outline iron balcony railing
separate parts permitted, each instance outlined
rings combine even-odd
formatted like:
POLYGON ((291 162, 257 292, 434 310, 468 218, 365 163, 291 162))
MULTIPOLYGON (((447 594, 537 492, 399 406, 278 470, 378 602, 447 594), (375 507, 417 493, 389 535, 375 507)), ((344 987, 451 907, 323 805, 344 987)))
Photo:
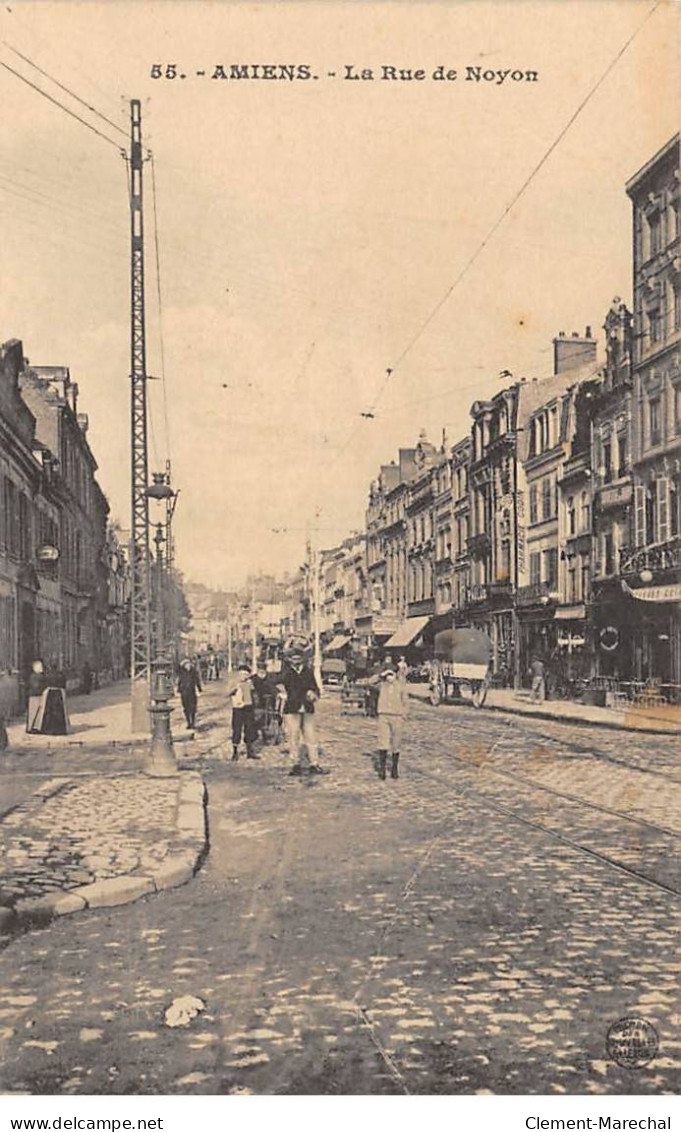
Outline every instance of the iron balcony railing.
POLYGON ((620 573, 624 575, 637 574, 644 570, 658 573, 670 570, 681 569, 681 536, 678 535, 662 543, 640 548, 625 547, 620 550, 619 559, 620 573))

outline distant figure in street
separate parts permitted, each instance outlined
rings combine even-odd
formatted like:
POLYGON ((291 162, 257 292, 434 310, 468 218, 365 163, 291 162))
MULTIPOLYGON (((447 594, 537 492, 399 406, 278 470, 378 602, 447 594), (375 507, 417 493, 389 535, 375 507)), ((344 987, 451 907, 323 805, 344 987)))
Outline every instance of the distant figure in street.
POLYGON ((400 681, 406 682, 409 669, 405 656, 401 655, 399 658, 397 666, 397 676, 400 681))
POLYGON ((399 758, 403 735, 404 725, 408 710, 408 694, 406 682, 398 678, 394 669, 386 668, 381 672, 377 704, 379 755, 379 778, 386 780, 387 758, 389 752, 391 756, 391 779, 399 779, 399 758))
POLYGON ((271 726, 274 715, 277 692, 277 685, 269 674, 264 663, 258 662, 256 674, 252 679, 252 683, 255 695, 255 715, 256 729, 265 743, 271 730, 271 726))
POLYGON ((218 676, 217 665, 217 658, 214 652, 210 651, 208 655, 208 659, 207 680, 212 681, 217 680, 218 676))
POLYGON ((62 674, 54 670, 46 673, 42 660, 35 660, 28 683, 28 691, 27 732, 34 734, 64 735, 69 733, 69 721, 66 698, 65 681, 62 674))
POLYGON ((256 736, 254 706, 254 691, 250 669, 248 665, 242 664, 238 668, 236 673, 228 685, 228 694, 231 698, 232 704, 232 739, 233 749, 232 760, 236 762, 239 758, 239 748, 243 736, 246 748, 247 759, 256 759, 260 757, 253 751, 256 736))
POLYGON ((306 662, 302 647, 293 645, 288 652, 282 674, 281 683, 284 689, 285 701, 283 711, 289 753, 297 759, 290 773, 296 774, 322 773, 322 768, 317 764, 318 751, 314 718, 315 704, 320 694, 312 669, 306 662))
POLYGON ((194 729, 196 722, 197 700, 197 693, 203 690, 199 672, 189 658, 182 661, 178 677, 178 690, 181 700, 186 722, 187 729, 194 729))
POLYGON ((81 692, 84 694, 89 695, 92 691, 94 679, 94 674, 89 662, 86 661, 83 666, 81 677, 81 692))
POLYGON ((27 710, 26 731, 33 734, 40 733, 38 722, 41 711, 41 697, 47 685, 43 662, 39 660, 35 660, 32 665, 32 669, 28 679, 28 699, 27 710))
POLYGON ((532 702, 544 702, 546 695, 546 679, 545 666, 543 662, 538 656, 534 656, 530 666, 531 682, 531 697, 532 702))

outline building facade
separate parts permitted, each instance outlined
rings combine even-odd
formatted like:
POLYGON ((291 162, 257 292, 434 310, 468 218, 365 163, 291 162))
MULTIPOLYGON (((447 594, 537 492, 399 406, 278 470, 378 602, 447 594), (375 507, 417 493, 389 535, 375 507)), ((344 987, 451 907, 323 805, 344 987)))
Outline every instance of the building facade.
POLYGON ((633 399, 635 419, 633 442, 633 506, 629 545, 619 547, 619 564, 629 616, 627 638, 612 651, 629 653, 633 679, 654 681, 667 698, 681 699, 681 255, 679 137, 678 133, 625 186, 633 208, 634 286, 634 334, 633 399))

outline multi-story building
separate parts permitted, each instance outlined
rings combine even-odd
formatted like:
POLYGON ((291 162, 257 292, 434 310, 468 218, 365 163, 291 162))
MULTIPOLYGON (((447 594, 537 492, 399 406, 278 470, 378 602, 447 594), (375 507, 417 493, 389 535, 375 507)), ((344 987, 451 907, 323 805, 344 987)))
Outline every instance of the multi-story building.
POLYGON ((577 607, 585 569, 590 569, 590 546, 578 542, 590 527, 590 506, 585 507, 584 496, 575 497, 573 483, 567 495, 562 488, 565 468, 572 454, 577 425, 577 408, 583 383, 595 383, 599 371, 596 342, 588 327, 584 337, 560 335, 554 342, 554 375, 548 379, 531 383, 520 392, 521 433, 520 446, 522 463, 520 487, 528 501, 525 519, 524 570, 519 568, 516 598, 518 633, 518 663, 521 680, 527 672, 534 654, 558 663, 564 647, 571 654, 584 647, 585 611, 577 607), (523 403, 530 397, 535 407, 528 404, 526 416, 523 403))
POLYGON ((437 546, 435 528, 435 501, 437 493, 437 472, 440 461, 440 454, 422 431, 414 455, 415 473, 406 485, 407 557, 407 613, 409 619, 421 618, 424 624, 434 615, 436 606, 436 583, 435 574, 437 546))
POLYGON ((567 403, 562 402, 567 389, 594 375, 597 369, 595 342, 588 328, 585 337, 560 335, 554 341, 554 373, 545 379, 517 382, 496 394, 490 401, 477 401, 472 407, 470 482, 470 584, 465 602, 456 612, 457 624, 469 623, 486 631, 492 641, 493 670, 499 679, 520 683, 528 667, 532 651, 544 652, 550 647, 548 622, 552 621, 558 594, 558 476, 567 454, 567 403))
POLYGON ((467 436, 452 447, 450 460, 451 474, 451 513, 452 605, 455 613, 465 607, 470 583, 470 562, 468 548, 470 513, 468 480, 471 448, 471 437, 467 436))
POLYGON ((633 396, 633 322, 631 313, 620 299, 616 297, 605 320, 606 360, 601 380, 592 390, 586 409, 590 424, 590 448, 588 466, 578 484, 573 485, 579 525, 587 532, 586 518, 591 517, 588 548, 585 535, 579 548, 579 566, 569 544, 568 568, 574 572, 577 590, 585 568, 583 557, 589 553, 592 594, 582 593, 580 599, 587 602, 592 598, 589 621, 593 675, 630 677, 632 664, 629 633, 621 630, 629 615, 628 603, 623 593, 620 563, 621 552, 631 542, 633 493, 631 464, 635 438, 635 408, 633 396), (610 642, 616 638, 618 646, 613 649, 610 642))
POLYGON ((382 466, 378 478, 370 485, 369 500, 366 515, 366 597, 360 617, 355 617, 356 633, 366 649, 385 642, 396 630, 401 620, 407 617, 407 532, 406 515, 408 484, 416 474, 415 449, 400 449, 398 461, 382 466))
POLYGON ((38 658, 55 667, 60 663, 59 518, 58 495, 54 484, 55 462, 51 454, 36 439, 36 419, 21 396, 20 379, 25 367, 22 343, 12 339, 0 348, 0 712, 7 717, 23 703, 27 678, 33 661, 38 658))
POLYGON ((631 544, 620 549, 619 567, 627 594, 626 627, 614 626, 610 637, 612 654, 629 649, 634 679, 658 681, 665 695, 681 698, 681 249, 679 139, 677 133, 625 186, 633 206, 634 286, 634 336, 633 401, 635 416, 633 455, 633 503, 631 544))
POLYGON ((97 465, 87 439, 88 417, 78 411, 78 386, 72 382, 68 368, 61 366, 39 367, 26 367, 19 380, 21 395, 36 419, 36 437, 57 459, 52 480, 59 507, 60 519, 59 544, 60 549, 59 572, 61 591, 61 666, 67 676, 67 687, 78 687, 84 667, 98 673, 100 666, 99 648, 101 623, 107 613, 107 573, 106 558, 108 503, 95 478, 97 465))

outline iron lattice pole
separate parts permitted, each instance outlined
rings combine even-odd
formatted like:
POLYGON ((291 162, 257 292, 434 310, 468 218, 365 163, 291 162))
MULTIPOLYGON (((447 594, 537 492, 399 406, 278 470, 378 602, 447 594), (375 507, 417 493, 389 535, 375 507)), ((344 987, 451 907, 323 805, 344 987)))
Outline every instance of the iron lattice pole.
POLYGON ((148 704, 151 668, 150 563, 148 479, 148 462, 144 266, 143 187, 143 160, 140 100, 132 100, 130 123, 130 223, 131 245, 131 489, 132 493, 131 552, 131 693, 133 730, 143 730, 149 727, 148 704))

